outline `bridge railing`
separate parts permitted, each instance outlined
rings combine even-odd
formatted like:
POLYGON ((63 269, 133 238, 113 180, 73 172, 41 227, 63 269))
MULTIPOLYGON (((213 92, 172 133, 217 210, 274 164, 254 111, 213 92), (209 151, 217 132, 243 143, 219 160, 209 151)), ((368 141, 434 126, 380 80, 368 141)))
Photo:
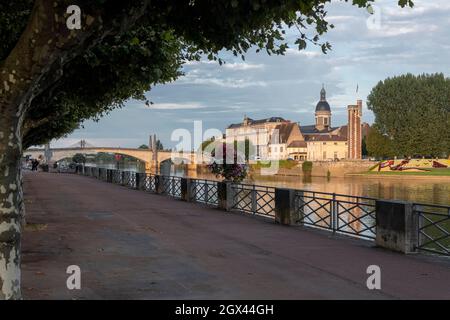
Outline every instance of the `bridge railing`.
POLYGON ((221 182, 209 180, 186 178, 90 167, 79 167, 77 173, 134 189, 165 195, 191 202, 198 202, 230 211, 237 211, 267 218, 281 224, 311 227, 375 242, 376 245, 405 253, 421 251, 450 256, 450 206, 411 203, 402 201, 384 200, 366 197, 304 190, 296 190, 236 183, 221 182))

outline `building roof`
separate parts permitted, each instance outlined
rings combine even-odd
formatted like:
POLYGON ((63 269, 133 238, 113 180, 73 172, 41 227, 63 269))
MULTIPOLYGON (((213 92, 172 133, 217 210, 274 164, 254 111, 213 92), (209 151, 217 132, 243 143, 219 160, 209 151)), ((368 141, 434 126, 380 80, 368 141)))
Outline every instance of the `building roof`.
POLYGON ((276 125, 274 129, 277 130, 278 130, 279 138, 279 143, 286 143, 288 140, 294 128, 297 124, 296 123, 292 123, 288 122, 290 123, 283 123, 276 125))
POLYGON ((316 134, 327 134, 331 131, 333 131, 339 128, 340 127, 335 127, 333 128, 327 127, 322 130, 318 130, 315 125, 309 125, 305 126, 300 126, 300 130, 303 135, 316 134))
POLYGON ((295 140, 296 141, 292 141, 287 147, 288 148, 305 148, 307 147, 307 143, 305 141, 295 140))
MULTIPOLYGON (((250 118, 246 118, 247 122, 248 120, 248 125, 254 125, 273 122, 285 122, 289 123, 290 121, 283 119, 285 118, 279 117, 271 117, 269 118, 262 119, 256 120, 254 120, 250 118)), ((238 123, 236 124, 232 124, 227 127, 229 128, 236 128, 244 126, 244 123, 238 123)))
POLYGON ((315 134, 311 134, 313 135, 309 135, 305 136, 305 140, 309 142, 314 141, 325 141, 323 142, 330 141, 336 142, 343 141, 347 141, 347 138, 342 136, 337 135, 333 135, 315 134))
POLYGON ((317 103, 315 112, 322 111, 332 112, 329 104, 326 99, 326 92, 324 86, 323 86, 320 93, 320 101, 317 103))
POLYGON ((319 101, 316 106, 315 112, 316 110, 316 112, 320 111, 324 111, 331 112, 331 109, 329 103, 326 101, 319 101))

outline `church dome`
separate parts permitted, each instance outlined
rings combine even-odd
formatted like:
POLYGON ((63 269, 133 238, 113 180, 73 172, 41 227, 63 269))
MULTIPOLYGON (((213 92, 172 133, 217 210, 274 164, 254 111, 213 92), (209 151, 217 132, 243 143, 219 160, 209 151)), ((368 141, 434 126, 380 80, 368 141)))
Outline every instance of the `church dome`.
POLYGON ((317 103, 315 112, 322 111, 332 112, 329 104, 326 100, 326 92, 323 86, 322 89, 320 93, 320 101, 317 103))
POLYGON ((316 112, 321 111, 326 111, 331 112, 330 106, 328 102, 326 101, 319 101, 316 106, 315 112, 316 110, 316 112))

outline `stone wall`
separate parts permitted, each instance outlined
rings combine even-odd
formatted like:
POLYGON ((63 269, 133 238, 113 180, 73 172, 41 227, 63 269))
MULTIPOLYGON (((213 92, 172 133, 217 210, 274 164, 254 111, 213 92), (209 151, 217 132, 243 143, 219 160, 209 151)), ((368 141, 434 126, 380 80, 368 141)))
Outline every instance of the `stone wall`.
MULTIPOLYGON (((358 173, 362 173, 367 172, 370 168, 379 162, 374 161, 360 160, 343 160, 341 161, 314 161, 313 164, 311 176, 323 177, 327 177, 329 171, 331 177, 343 177, 347 174, 358 173)), ((291 169, 286 169, 280 168, 277 175, 294 176, 302 176, 303 174, 301 166, 302 166, 301 161, 298 166, 291 169)))
MULTIPOLYGON (((314 161, 312 169, 312 176, 323 177, 327 177, 329 170, 331 177, 343 177, 347 174, 358 173, 362 173, 367 172, 370 168, 379 162, 374 161, 360 160, 343 160, 341 161, 314 161)), ((303 176, 302 166, 302 162, 299 162, 298 166, 290 169, 279 168, 277 175, 282 176, 303 176)), ((196 170, 197 174, 205 174, 209 173, 209 172, 205 165, 198 165, 196 170)), ((259 175, 259 170, 251 169, 249 173, 259 175)))

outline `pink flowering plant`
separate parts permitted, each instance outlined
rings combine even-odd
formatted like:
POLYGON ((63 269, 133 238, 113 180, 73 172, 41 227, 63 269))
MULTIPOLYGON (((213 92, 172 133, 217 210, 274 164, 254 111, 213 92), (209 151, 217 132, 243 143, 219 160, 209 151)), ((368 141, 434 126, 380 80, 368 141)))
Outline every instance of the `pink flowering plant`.
POLYGON ((237 152, 236 143, 233 147, 224 143, 222 145, 222 153, 215 151, 220 151, 220 146, 219 144, 211 154, 214 160, 208 167, 209 171, 214 174, 218 177, 222 177, 225 181, 239 182, 243 181, 247 175, 247 166, 245 163, 245 158, 237 152), (231 156, 227 157, 227 152, 233 152, 233 156, 230 164, 230 161, 231 156))

